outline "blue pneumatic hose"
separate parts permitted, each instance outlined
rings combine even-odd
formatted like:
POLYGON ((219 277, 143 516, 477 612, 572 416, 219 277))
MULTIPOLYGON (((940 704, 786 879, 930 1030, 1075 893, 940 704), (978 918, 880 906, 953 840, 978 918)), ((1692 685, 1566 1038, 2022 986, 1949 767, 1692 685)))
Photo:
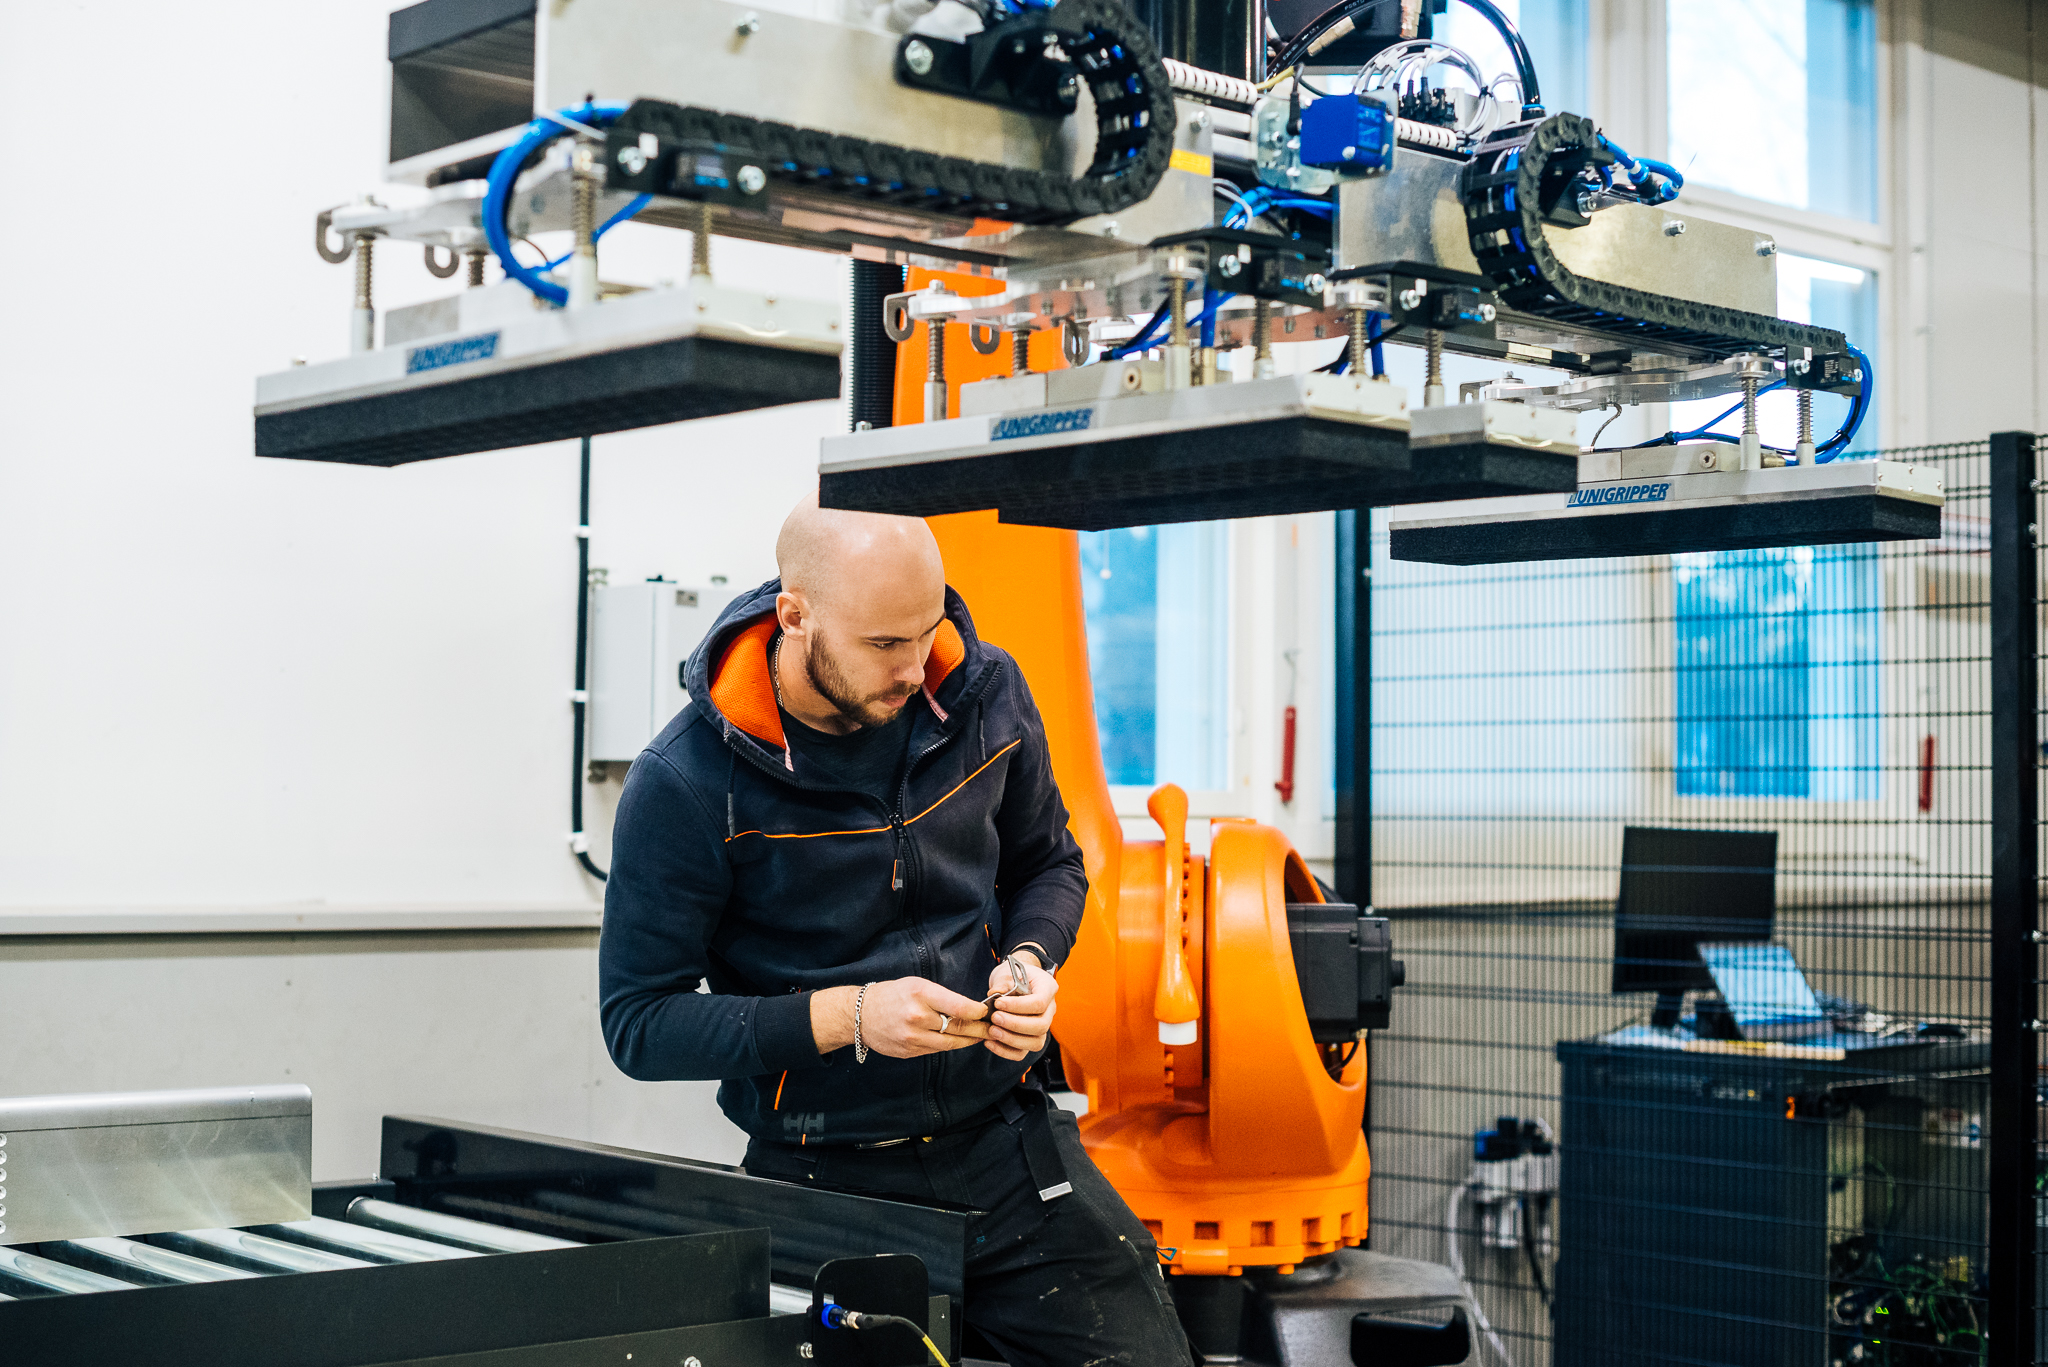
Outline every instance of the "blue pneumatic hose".
POLYGON ((1640 190, 1652 174, 1661 178, 1653 203, 1666 203, 1676 198, 1684 183, 1683 177, 1675 168, 1664 162, 1650 158, 1635 158, 1603 134, 1600 138, 1602 145, 1612 152, 1634 186, 1640 190))
MULTIPOLYGON (((488 172, 486 194, 481 215, 488 245, 498 257, 507 276, 520 282, 535 295, 558 307, 567 303, 567 289, 543 278, 538 269, 522 265, 513 254, 506 224, 509 201, 521 167, 530 155, 572 130, 551 118, 538 118, 531 122, 518 140, 499 154, 488 172)), ((616 121, 627 107, 623 102, 592 102, 560 111, 562 118, 602 128, 616 121)))
POLYGON ((1876 381, 1874 366, 1864 352, 1852 345, 1847 349, 1861 369, 1863 378, 1860 392, 1852 399, 1850 411, 1837 433, 1826 442, 1816 448, 1815 463, 1827 463, 1845 451, 1858 432, 1872 405, 1876 381))
MULTIPOLYGON (((600 240, 613 226, 637 216, 651 201, 652 195, 642 193, 597 227, 593 233, 593 242, 600 240)), ((551 271, 569 260, 574 254, 573 248, 570 252, 548 261, 539 270, 551 271)))

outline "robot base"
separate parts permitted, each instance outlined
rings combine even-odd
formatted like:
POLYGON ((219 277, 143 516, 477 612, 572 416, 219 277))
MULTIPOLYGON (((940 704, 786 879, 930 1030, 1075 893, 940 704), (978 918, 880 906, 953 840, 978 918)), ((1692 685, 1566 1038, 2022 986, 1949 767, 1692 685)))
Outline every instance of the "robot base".
POLYGON ((1170 1282, 1177 1309, 1192 1344, 1206 1362, 1232 1361, 1251 1367, 1445 1367, 1477 1360, 1466 1295, 1456 1276, 1444 1266, 1357 1249, 1347 1249, 1303 1265, 1288 1275, 1262 1268, 1242 1277, 1179 1277, 1170 1282))

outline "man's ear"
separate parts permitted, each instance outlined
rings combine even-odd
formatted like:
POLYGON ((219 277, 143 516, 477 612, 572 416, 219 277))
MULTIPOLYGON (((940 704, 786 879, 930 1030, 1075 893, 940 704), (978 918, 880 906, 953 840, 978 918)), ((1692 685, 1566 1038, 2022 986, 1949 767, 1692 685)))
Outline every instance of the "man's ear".
POLYGON ((807 609, 799 595, 788 591, 778 592, 775 606, 778 624, 785 634, 802 634, 807 621, 807 609))

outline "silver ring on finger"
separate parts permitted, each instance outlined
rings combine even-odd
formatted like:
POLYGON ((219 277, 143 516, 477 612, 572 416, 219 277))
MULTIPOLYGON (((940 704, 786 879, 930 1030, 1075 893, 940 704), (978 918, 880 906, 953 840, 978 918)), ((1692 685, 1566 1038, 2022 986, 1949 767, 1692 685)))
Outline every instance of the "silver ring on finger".
POLYGON ((939 1016, 941 1023, 937 1032, 942 1035, 948 1033, 952 1018, 941 1012, 939 1016))

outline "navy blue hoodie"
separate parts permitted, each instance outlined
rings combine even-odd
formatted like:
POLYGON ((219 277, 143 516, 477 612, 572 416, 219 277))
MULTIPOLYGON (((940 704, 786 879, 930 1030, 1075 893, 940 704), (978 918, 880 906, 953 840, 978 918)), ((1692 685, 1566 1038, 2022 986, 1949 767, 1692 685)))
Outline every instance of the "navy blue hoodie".
POLYGON ((976 1047, 900 1061, 874 1052, 859 1066, 850 1047, 821 1056, 810 1029, 810 993, 822 988, 920 975, 979 1001, 1000 952, 1034 940, 1058 962, 1066 958, 1083 912, 1087 878, 1051 770, 1042 721, 1014 660, 978 639, 963 601, 950 589, 921 694, 910 702, 909 762, 893 805, 806 774, 787 748, 767 666, 777 579, 731 604, 685 666, 690 703, 632 764, 616 818, 600 952, 601 1019, 610 1054, 624 1073, 641 1080, 721 1079, 720 1107, 753 1137, 776 1142, 848 1144, 931 1133, 983 1111, 1019 1081, 1027 1066, 976 1047))

